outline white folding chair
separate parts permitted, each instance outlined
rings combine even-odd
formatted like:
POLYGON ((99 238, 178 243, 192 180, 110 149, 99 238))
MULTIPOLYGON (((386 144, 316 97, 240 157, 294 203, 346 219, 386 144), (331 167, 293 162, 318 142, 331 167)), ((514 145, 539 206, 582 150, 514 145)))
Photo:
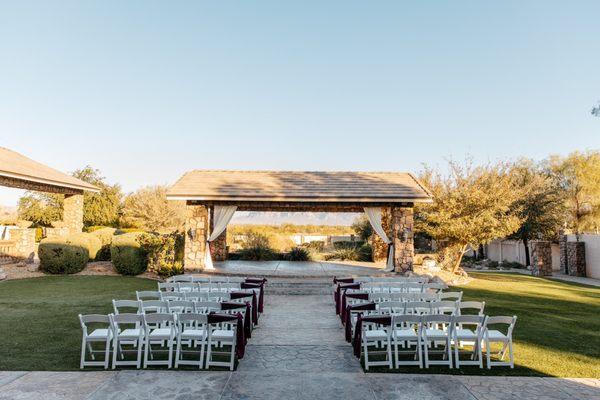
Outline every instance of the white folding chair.
POLYGON ((198 291, 200 292, 195 292, 183 293, 184 297, 182 298, 187 301, 191 301, 195 302, 200 301, 208 301, 208 292, 202 292, 198 291))
POLYGON ((136 291, 136 299, 139 300, 160 300, 161 298, 161 292, 159 291, 136 291))
POLYGON ((196 313, 207 314, 211 312, 217 312, 221 310, 221 307, 219 302, 211 301, 198 301, 200 302, 195 302, 195 311, 196 313))
POLYGON ((113 333, 113 359, 112 368, 114 369, 118 366, 136 366, 137 369, 141 368, 143 347, 144 341, 143 316, 139 314, 123 313, 118 315, 110 314, 109 316, 113 333), (130 345, 134 346, 134 350, 137 354, 136 360, 132 361, 124 360, 124 351, 121 345, 130 345), (121 360, 118 360, 117 354, 121 356, 121 360))
POLYGON ((169 278, 170 283, 171 282, 193 282, 194 278, 192 275, 175 275, 169 278))
POLYGON ((402 290, 406 293, 423 293, 423 283, 409 282, 404 285, 403 284, 402 290))
POLYGON ((178 290, 180 293, 184 293, 193 292, 199 291, 200 286, 197 284, 190 281, 188 282, 178 282, 178 290))
POLYGON ((424 363, 426 369, 431 365, 446 365, 452 369, 452 350, 451 346, 452 334, 452 316, 436 314, 426 315, 421 316, 422 325, 422 339, 424 355, 424 363), (442 360, 430 360, 430 353, 439 352, 435 349, 439 343, 443 343, 445 348, 442 353, 442 360))
POLYGON ((176 314, 195 313, 195 304, 193 301, 183 300, 171 300, 167 302, 167 310, 169 313, 176 314))
POLYGON ((141 303, 140 310, 142 314, 155 313, 167 313, 168 309, 168 301, 162 300, 142 300, 141 303))
POLYGON ((377 309, 380 313, 387 314, 405 314, 405 303, 400 301, 384 301, 386 302, 381 302, 377 304, 377 309))
POLYGON ((485 302, 470 301, 460 302, 459 301, 457 309, 457 315, 484 315, 485 302))
POLYGON ((404 313, 412 315, 426 315, 431 314, 431 302, 417 301, 413 302, 405 302, 405 309, 404 313))
POLYGON ((421 331, 422 327, 421 320, 421 316, 417 315, 402 315, 398 314, 393 316, 392 323, 392 340, 394 348, 394 357, 396 369, 402 365, 418 365, 421 369, 423 366, 422 354, 421 331), (412 355, 413 360, 400 360, 399 344, 403 352, 412 355), (415 349, 411 351, 412 347, 415 349))
POLYGON ((454 347, 454 358, 455 366, 459 369, 461 364, 466 365, 479 365, 480 368, 483 368, 482 347, 482 330, 485 317, 478 315, 464 315, 462 316, 454 316, 452 322, 452 327, 454 347), (463 360, 461 361, 459 352, 463 344, 473 345, 471 353, 470 360, 463 360))
POLYGON ((237 338, 237 321, 235 321, 230 323, 208 324, 208 332, 207 355, 206 364, 207 368, 214 366, 222 366, 229 367, 230 370, 234 370, 237 338), (229 354, 229 361, 218 361, 212 358, 216 354, 229 354), (224 345, 230 346, 230 352, 217 351, 212 348, 217 346, 221 347, 224 345))
POLYGON ((112 300, 114 314, 117 315, 123 313, 141 313, 141 302, 137 300, 116 300, 112 300))
POLYGON ((103 366, 105 370, 109 368, 110 354, 110 348, 112 343, 113 333, 111 327, 109 315, 101 315, 97 314, 83 315, 79 314, 79 318, 82 330, 82 342, 81 349, 80 370, 87 366, 103 366), (93 350, 92 343, 105 343, 104 350, 93 350), (104 361, 96 361, 95 353, 104 353, 104 361), (88 324, 101 324, 101 327, 95 328, 89 332, 91 328, 88 324), (89 352, 92 361, 86 360, 86 353, 89 352))
POLYGON ((178 290, 178 284, 174 282, 158 282, 158 290, 162 292, 173 292, 178 290))
POLYGON ((493 366, 509 366, 514 369, 514 358, 512 334, 516 323, 517 317, 500 316, 488 317, 484 320, 483 331, 483 335, 486 352, 487 364, 488 370, 493 366), (494 343, 502 343, 502 348, 497 354, 499 357, 500 361, 492 361, 491 358, 492 353, 491 344, 494 343), (489 325, 503 324, 508 326, 506 334, 498 330, 490 330, 489 325), (509 361, 503 361, 507 352, 509 356, 509 361))
POLYGON ((144 356, 144 369, 149 365, 167 365, 168 368, 171 368, 173 355, 173 346, 175 342, 176 329, 175 322, 175 315, 168 313, 143 314, 145 339, 144 356), (167 352, 167 360, 154 360, 154 354, 155 350, 152 349, 152 343, 166 343, 166 350, 160 350, 167 352))
POLYGON ((177 341, 175 361, 175 369, 180 365, 196 365, 200 369, 204 368, 204 362, 206 350, 208 343, 207 314, 188 313, 186 314, 179 314, 177 317, 177 341), (187 359, 183 356, 187 353, 198 353, 197 359, 187 359))
POLYGON ((433 315, 434 314, 438 314, 455 315, 457 312, 458 302, 452 301, 434 301, 430 302, 433 315))
POLYGON ((440 302, 441 301, 447 300, 452 301, 461 301, 462 299, 463 292, 461 291, 459 292, 441 292, 438 294, 440 302))
MULTIPOLYGON (((393 368, 393 362, 391 346, 391 334, 392 326, 378 326, 376 324, 362 320, 362 343, 364 354, 365 368, 368 372, 370 366, 386 366, 391 369, 393 368), (369 355, 369 346, 379 346, 381 343, 385 348, 386 359, 382 361, 371 361, 369 355)), ((372 355, 373 353, 381 354, 383 352, 379 351, 371 350, 372 355)))

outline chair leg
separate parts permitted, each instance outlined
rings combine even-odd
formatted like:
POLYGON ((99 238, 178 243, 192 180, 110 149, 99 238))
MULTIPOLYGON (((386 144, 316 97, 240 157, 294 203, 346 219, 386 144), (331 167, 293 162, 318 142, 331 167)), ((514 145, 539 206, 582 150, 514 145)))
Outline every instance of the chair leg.
POLYGON ((178 336, 176 344, 175 359, 174 364, 174 368, 178 368, 179 364, 181 349, 181 338, 179 337, 178 336))
POLYGON ((90 353, 92 361, 93 360, 95 360, 95 358, 92 346, 90 342, 87 342, 87 347, 90 353))
POLYGON ((112 369, 114 369, 116 368, 117 360, 117 355, 119 347, 119 342, 118 337, 115 337, 113 340, 113 358, 112 369))
POLYGON ((450 337, 448 337, 446 341, 446 350, 449 364, 449 368, 452 369, 453 367, 452 353, 451 342, 450 337))
POLYGON ((454 355, 456 368, 460 368, 460 361, 459 348, 457 340, 455 340, 454 347, 454 355))
POLYGON ((111 339, 109 338, 107 338, 105 345, 105 350, 104 365, 104 369, 108 369, 109 365, 110 353, 110 345, 111 339))
POLYGON ((512 338, 509 342, 508 347, 509 345, 509 351, 510 365, 511 369, 514 369, 514 356, 512 338))
POLYGON ((200 345, 200 360, 199 369, 203 369, 204 367, 205 359, 204 361, 205 351, 205 343, 203 340, 200 345))
POLYGON ((85 368, 84 367, 85 356, 86 348, 86 343, 85 336, 82 340, 81 349, 80 368, 81 369, 85 368))
POLYGON ((143 348, 147 350, 147 349, 149 346, 149 340, 146 347, 145 345, 144 347, 144 339, 138 339, 137 344, 138 344, 137 359, 137 368, 139 369, 141 368, 142 360, 142 354, 143 348))
POLYGON ((429 368, 429 361, 428 346, 428 342, 429 341, 425 340, 422 347, 423 347, 424 359, 425 368, 429 368))
POLYGON ((368 371, 369 369, 368 352, 368 344, 366 340, 363 342, 364 348, 364 352, 365 366, 365 370, 368 371))
POLYGON ((486 351, 486 357, 487 365, 488 369, 491 369, 491 362, 490 349, 490 345, 489 340, 486 339, 485 343, 486 351))
POLYGON ((479 366, 482 370, 483 366, 483 362, 482 349, 482 345, 481 340, 478 339, 475 344, 476 344, 477 348, 477 355, 479 362, 479 366))
POLYGON ((393 369, 393 363, 391 345, 391 341, 392 340, 388 339, 387 344, 387 352, 389 364, 388 365, 389 369, 393 369))

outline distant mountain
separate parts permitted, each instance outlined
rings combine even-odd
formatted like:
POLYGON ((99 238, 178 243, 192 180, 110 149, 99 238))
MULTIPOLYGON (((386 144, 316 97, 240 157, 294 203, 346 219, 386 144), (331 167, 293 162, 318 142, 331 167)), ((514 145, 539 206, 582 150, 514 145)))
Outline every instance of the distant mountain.
POLYGON ((245 212, 241 211, 235 213, 231 223, 234 224, 253 224, 276 225, 287 223, 301 225, 337 225, 350 226, 360 214, 356 213, 336 213, 314 212, 245 212))

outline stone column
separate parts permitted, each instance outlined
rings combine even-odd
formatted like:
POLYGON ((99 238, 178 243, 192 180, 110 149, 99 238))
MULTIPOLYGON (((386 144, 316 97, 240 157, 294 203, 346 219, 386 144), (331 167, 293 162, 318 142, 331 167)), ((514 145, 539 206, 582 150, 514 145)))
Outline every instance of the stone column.
POLYGON ((34 261, 35 253, 36 249, 35 242, 35 229, 27 228, 19 228, 17 229, 12 229, 10 232, 11 238, 15 243, 15 252, 14 256, 19 259, 29 263, 34 261))
POLYGON ((213 261, 225 261, 228 255, 227 246, 227 242, 226 237, 227 229, 220 235, 215 240, 211 242, 210 247, 212 257, 213 261))
POLYGON ((567 240, 568 242, 567 236, 564 231, 560 230, 559 233, 559 243, 560 265, 560 272, 567 274, 569 273, 568 263, 567 250, 567 240))
POLYGON ((551 243, 548 241, 534 241, 530 244, 532 244, 531 261, 532 267, 531 271, 532 275, 537 276, 552 276, 552 260, 551 243))
POLYGON ((572 276, 585 277, 586 275, 585 245, 585 242, 567 242, 566 245, 567 252, 567 256, 568 274, 572 276))
POLYGON ((73 194, 64 196, 63 213, 63 218, 64 226, 69 230, 69 234, 73 234, 82 232, 83 228, 83 194, 73 194))
MULTIPOLYGON (((373 233, 371 238, 372 242, 372 257, 374 262, 387 262, 388 245, 375 233, 373 233)), ((391 238, 391 209, 388 207, 384 207, 382 210, 382 226, 387 235, 391 238)))
POLYGON ((208 210, 206 206, 202 205, 196 205, 187 203, 186 208, 185 235, 184 256, 184 270, 187 272, 198 271, 204 269, 204 261, 206 249, 206 242, 208 235, 208 210))
POLYGON ((414 231, 413 208, 411 205, 404 207, 392 207, 391 211, 392 233, 392 238, 394 245, 394 261, 395 271, 404 274, 413 270, 414 248, 414 231))

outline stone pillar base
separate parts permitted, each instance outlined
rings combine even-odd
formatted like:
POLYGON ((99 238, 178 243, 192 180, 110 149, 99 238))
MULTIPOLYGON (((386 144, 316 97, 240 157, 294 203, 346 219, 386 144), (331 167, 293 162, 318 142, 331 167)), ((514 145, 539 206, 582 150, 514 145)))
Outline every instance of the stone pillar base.
POLYGON ((410 207, 393 207, 391 210, 392 234, 392 238, 394 245, 394 264, 396 272, 404 274, 412 272, 413 268, 414 252, 414 234, 413 209, 411 205, 410 207))
POLYGON ((186 204, 186 210, 185 233, 184 258, 184 268, 185 272, 196 272, 201 271, 204 267, 204 261, 206 249, 206 243, 208 231, 208 210, 206 206, 200 205, 186 204))
POLYGON ((585 242, 566 242, 568 274, 572 276, 585 277, 586 275, 585 247, 585 242))
POLYGON ((533 276, 552 276, 552 260, 551 243, 547 241, 532 241, 532 247, 531 260, 532 268, 531 272, 533 276))

